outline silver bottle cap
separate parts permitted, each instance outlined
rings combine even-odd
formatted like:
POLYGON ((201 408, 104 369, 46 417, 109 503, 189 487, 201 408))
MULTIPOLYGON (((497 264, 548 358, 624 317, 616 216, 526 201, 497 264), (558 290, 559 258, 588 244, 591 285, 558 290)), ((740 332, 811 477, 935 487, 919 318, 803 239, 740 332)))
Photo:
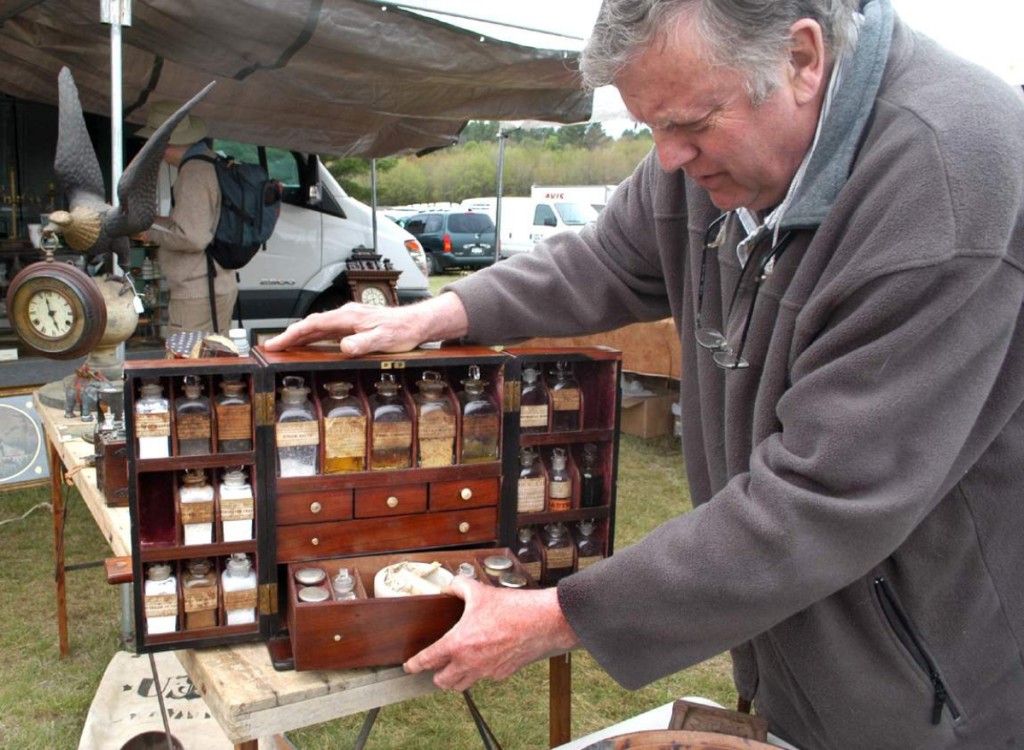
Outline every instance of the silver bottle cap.
POLYGON ((317 584, 321 582, 326 578, 326 574, 322 569, 318 568, 307 567, 298 569, 295 573, 295 580, 299 583, 308 586, 317 584))
POLYGON ((522 574, 511 570, 503 572, 499 578, 499 585, 510 588, 523 588, 527 586, 527 578, 522 574))
POLYGON ((509 557, 502 555, 493 555, 485 558, 484 565, 489 571, 495 571, 499 572, 511 569, 513 565, 512 561, 509 557))
POLYGON ((299 589, 298 594, 299 600, 305 602, 320 602, 325 601, 330 597, 327 591, 324 587, 318 586, 306 586, 299 589))

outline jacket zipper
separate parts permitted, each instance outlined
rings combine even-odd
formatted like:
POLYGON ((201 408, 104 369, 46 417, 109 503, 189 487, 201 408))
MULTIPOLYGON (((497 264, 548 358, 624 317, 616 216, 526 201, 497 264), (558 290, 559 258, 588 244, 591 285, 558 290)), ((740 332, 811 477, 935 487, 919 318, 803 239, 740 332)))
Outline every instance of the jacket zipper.
POLYGON ((886 579, 882 576, 876 576, 873 582, 875 590, 885 617, 897 637, 920 668, 927 676, 933 688, 934 695, 931 718, 932 725, 940 724, 943 707, 948 707, 952 720, 957 721, 960 716, 934 663, 923 647, 908 618, 898 603, 886 579))

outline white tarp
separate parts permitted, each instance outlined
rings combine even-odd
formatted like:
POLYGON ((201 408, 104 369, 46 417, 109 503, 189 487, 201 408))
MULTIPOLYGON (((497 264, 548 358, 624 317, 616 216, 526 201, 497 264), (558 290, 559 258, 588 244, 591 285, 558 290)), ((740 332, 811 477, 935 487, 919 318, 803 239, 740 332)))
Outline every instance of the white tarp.
MULTIPOLYGON (((468 119, 513 120, 533 119, 567 123, 587 121, 592 98, 580 90, 575 65, 576 53, 536 49, 504 42, 371 0, 133 0, 131 24, 123 29, 123 96, 126 131, 145 122, 145 103, 165 99, 184 101, 213 79, 219 83, 195 111, 207 121, 215 137, 319 153, 370 157, 451 144, 468 119)), ((27 100, 56 104, 58 70, 65 65, 72 68, 85 111, 106 115, 110 106, 110 28, 101 22, 98 0, 0 0, 0 92, 27 100)))

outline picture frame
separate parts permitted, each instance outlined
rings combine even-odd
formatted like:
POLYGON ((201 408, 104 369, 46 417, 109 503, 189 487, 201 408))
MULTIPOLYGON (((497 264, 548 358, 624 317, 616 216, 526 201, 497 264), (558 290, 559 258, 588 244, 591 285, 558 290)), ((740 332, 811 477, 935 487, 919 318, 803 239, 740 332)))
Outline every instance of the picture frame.
POLYGON ((21 388, 12 390, 0 390, 0 492, 45 484, 50 476, 49 458, 43 426, 34 402, 32 388, 21 388))

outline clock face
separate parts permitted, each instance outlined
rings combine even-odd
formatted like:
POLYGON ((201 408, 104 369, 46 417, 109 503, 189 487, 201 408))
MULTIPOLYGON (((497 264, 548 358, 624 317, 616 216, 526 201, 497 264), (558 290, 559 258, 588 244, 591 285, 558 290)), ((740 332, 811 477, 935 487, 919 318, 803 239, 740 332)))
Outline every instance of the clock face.
POLYGON ((360 294, 360 303, 372 305, 383 306, 387 306, 389 302, 388 296, 378 287, 365 287, 360 294))
POLYGON ((50 261, 34 263, 27 266, 12 280, 7 293, 8 316, 20 341, 36 354, 57 359, 72 359, 84 355, 97 345, 104 334, 107 324, 106 307, 101 293, 95 282, 83 272, 68 264, 50 261))

